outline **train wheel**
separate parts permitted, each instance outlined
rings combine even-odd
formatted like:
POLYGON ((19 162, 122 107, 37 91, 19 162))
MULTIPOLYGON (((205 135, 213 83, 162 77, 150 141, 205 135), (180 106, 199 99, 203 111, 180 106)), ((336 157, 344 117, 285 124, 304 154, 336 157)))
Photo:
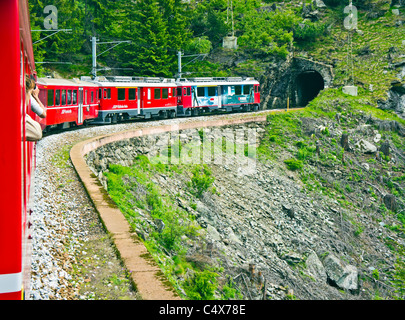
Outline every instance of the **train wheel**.
POLYGON ((160 111, 159 113, 159 117, 162 119, 167 119, 168 117, 168 112, 166 111, 160 111))

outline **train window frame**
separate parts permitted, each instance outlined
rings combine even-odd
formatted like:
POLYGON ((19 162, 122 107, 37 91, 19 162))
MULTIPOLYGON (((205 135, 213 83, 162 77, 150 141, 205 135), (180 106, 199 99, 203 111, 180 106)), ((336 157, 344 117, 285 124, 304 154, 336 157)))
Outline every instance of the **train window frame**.
POLYGON ((128 100, 132 101, 135 100, 136 100, 136 88, 128 88, 128 100))
POLYGON ((197 96, 200 97, 204 97, 205 95, 205 87, 197 87, 197 96))
POLYGON ((55 91, 55 106, 60 106, 61 99, 61 95, 60 91, 62 90, 58 89, 56 90, 55 91))
POLYGON ((169 93, 168 88, 162 88, 162 99, 168 99, 169 97, 169 93))
POLYGON ((125 101, 126 99, 126 88, 117 88, 117 101, 125 101))
POLYGON ((216 87, 208 87, 207 90, 207 94, 209 97, 213 97, 216 96, 216 87))
POLYGON ((47 106, 54 106, 54 104, 55 94, 53 89, 48 89, 47 92, 47 106), (52 97, 51 99, 49 98, 52 97), (51 101, 51 105, 50 103, 51 101))
POLYGON ((154 91, 154 100, 160 100, 161 98, 161 88, 155 88, 154 91))
POLYGON ((62 89, 61 92, 61 105, 65 106, 67 101, 66 96, 66 89, 62 89))
POLYGON ((72 93, 72 101, 73 105, 76 105, 77 103, 77 90, 73 90, 72 93))
POLYGON ((72 91, 73 90, 69 89, 67 91, 67 104, 70 105, 72 104, 72 91))

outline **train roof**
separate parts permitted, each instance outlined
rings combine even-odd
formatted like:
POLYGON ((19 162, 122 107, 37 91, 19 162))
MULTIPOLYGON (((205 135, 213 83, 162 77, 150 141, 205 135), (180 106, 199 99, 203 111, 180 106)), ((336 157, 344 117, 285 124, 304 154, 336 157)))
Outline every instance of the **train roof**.
POLYGON ((82 77, 83 80, 92 81, 90 82, 95 83, 100 86, 125 87, 129 87, 133 86, 136 87, 140 86, 157 87, 175 87, 176 85, 175 79, 168 78, 148 77, 112 76, 104 76, 100 77, 96 77, 93 81, 90 77, 82 77))
POLYGON ((228 85, 259 84, 259 82, 253 78, 231 77, 200 77, 198 78, 181 78, 176 80, 176 84, 179 85, 207 86, 228 85))
POLYGON ((76 78, 70 79, 66 79, 46 78, 38 78, 38 83, 43 85, 50 86, 48 85, 61 86, 87 86, 98 87, 98 85, 92 82, 80 80, 76 78))

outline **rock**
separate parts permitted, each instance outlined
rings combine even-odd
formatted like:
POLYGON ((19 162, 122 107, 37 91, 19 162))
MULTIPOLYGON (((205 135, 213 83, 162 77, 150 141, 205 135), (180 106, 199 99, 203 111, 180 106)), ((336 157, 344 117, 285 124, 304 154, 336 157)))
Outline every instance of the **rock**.
POLYGON ((219 241, 221 240, 221 236, 217 229, 212 226, 213 225, 208 224, 206 229, 208 238, 209 238, 213 240, 219 241))
POLYGON ((165 223, 160 219, 155 219, 155 221, 154 221, 158 232, 161 233, 164 229, 165 227, 165 223))
POLYGON ((381 145, 379 150, 386 156, 389 156, 390 154, 390 146, 388 141, 384 141, 381 145))
POLYGON ((394 195, 390 194, 386 194, 383 199, 385 205, 387 209, 392 211, 395 212, 396 212, 397 209, 396 198, 394 195))
POLYGON ((284 260, 288 263, 291 264, 296 264, 302 261, 302 256, 295 252, 288 252, 288 253, 283 255, 282 258, 284 260))
POLYGON ((360 151, 367 154, 371 154, 377 152, 377 147, 371 143, 363 139, 360 139, 355 145, 360 151))
POLYGON ((321 0, 314 0, 314 5, 318 8, 326 8, 326 7, 325 3, 321 0))
POLYGON ((356 267, 351 265, 346 265, 340 260, 330 253, 323 262, 324 267, 328 278, 332 284, 342 289, 349 290, 358 290, 358 272, 356 267))
POLYGON ((326 283, 327 279, 327 275, 324 267, 316 254, 317 253, 312 252, 308 257, 306 261, 307 270, 310 275, 316 280, 321 282, 326 283))
POLYGON ((349 143, 349 138, 348 140, 349 135, 347 134, 342 134, 341 138, 340 143, 342 147, 345 151, 349 151, 350 150, 349 143))
POLYGON ((282 204, 282 207, 283 211, 287 213, 287 214, 290 218, 294 218, 295 214, 293 207, 289 205, 282 204))

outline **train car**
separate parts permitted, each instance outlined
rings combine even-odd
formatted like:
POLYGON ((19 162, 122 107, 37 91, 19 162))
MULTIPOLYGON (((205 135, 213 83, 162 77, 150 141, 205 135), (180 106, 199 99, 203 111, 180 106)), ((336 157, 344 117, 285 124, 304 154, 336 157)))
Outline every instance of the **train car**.
POLYGON ((131 77, 111 76, 113 77, 97 77, 93 82, 99 86, 100 104, 98 118, 94 123, 100 124, 113 123, 134 118, 141 118, 145 119, 158 118, 174 118, 176 115, 177 104, 176 103, 176 85, 174 79, 131 77))
POLYGON ((247 111, 258 110, 260 102, 259 82, 251 78, 247 78, 243 79, 238 77, 218 78, 200 77, 202 78, 192 78, 188 79, 182 78, 177 80, 177 96, 178 108, 177 112, 178 116, 183 116, 196 115, 215 110, 221 110, 229 112, 236 111, 247 111))
POLYGON ((40 124, 44 132, 53 128, 58 128, 62 129, 72 126, 77 126, 85 124, 97 118, 99 107, 99 94, 98 85, 93 83, 80 80, 75 78, 71 80, 61 79, 39 78, 37 84, 40 90, 39 97, 48 112, 46 118, 37 117, 36 119, 40 124))
POLYGON ((28 0, 1 0, 0 5, 0 25, 2 32, 2 43, 3 49, 0 53, 0 63, 7 72, 0 79, 0 89, 4 110, 5 119, 0 128, 2 138, 0 142, 0 175, 2 179, 0 186, 0 300, 20 300, 29 296, 30 270, 30 252, 31 248, 30 231, 31 194, 33 189, 32 184, 35 165, 35 142, 26 141, 25 130, 25 117, 27 113, 33 115, 32 111, 25 105, 25 75, 35 74, 35 64, 32 44, 28 0))

